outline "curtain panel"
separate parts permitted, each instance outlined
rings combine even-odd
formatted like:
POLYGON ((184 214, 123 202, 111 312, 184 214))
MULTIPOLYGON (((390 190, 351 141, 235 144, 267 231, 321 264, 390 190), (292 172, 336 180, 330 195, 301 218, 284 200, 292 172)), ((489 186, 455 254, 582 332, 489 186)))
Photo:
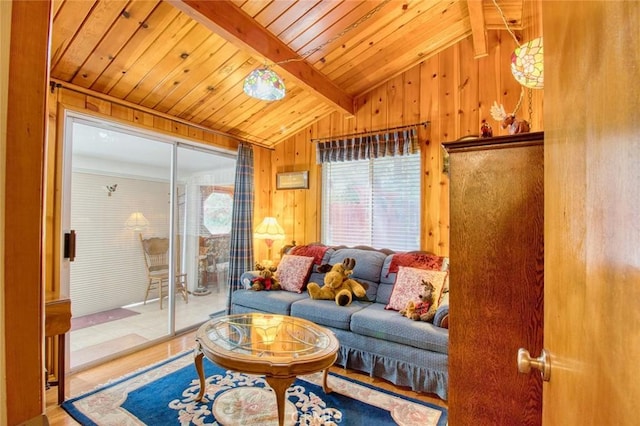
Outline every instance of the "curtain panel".
POLYGON ((316 151, 316 156, 317 164, 332 162, 337 162, 352 161, 374 159, 389 156, 407 155, 419 152, 419 146, 416 127, 390 132, 384 132, 366 135, 358 135, 330 140, 322 142, 317 142, 316 151))
POLYGON ((254 191, 253 182, 254 168, 253 149, 250 144, 241 143, 238 148, 234 190, 230 248, 230 257, 228 279, 229 293, 228 291, 227 314, 230 314, 231 298, 234 291, 243 288, 240 279, 241 275, 246 271, 253 269, 253 226, 252 222, 254 199, 254 191))

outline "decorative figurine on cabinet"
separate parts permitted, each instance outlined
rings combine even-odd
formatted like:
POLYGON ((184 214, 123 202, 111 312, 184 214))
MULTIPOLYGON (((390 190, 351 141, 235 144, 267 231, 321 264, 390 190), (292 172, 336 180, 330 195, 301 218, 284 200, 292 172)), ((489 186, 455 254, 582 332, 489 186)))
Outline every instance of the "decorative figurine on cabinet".
POLYGON ((495 101, 490 110, 492 117, 496 120, 500 122, 503 129, 508 129, 510 135, 530 132, 530 127, 529 123, 525 120, 521 120, 516 118, 515 113, 507 114, 504 109, 503 105, 499 104, 495 101))
POLYGON ((481 131, 481 137, 484 138, 488 138, 493 137, 493 133, 492 128, 483 118, 480 129, 481 131))

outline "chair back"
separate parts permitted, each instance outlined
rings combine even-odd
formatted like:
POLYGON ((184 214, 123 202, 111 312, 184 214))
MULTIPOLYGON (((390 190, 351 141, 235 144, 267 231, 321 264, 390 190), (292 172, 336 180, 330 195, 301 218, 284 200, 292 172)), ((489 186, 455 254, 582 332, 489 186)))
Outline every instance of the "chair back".
POLYGON ((144 239, 140 233, 140 238, 145 256, 145 262, 147 269, 150 273, 152 272, 167 271, 169 267, 168 265, 169 259, 169 239, 156 237, 144 239))

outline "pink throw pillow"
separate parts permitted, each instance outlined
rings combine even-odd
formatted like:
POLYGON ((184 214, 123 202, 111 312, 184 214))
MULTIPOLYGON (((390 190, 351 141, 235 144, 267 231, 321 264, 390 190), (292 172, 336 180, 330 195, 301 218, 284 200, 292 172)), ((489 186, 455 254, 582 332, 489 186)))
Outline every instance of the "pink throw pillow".
POLYGON ((419 296, 423 291, 422 279, 429 282, 434 286, 434 301, 438 305, 447 273, 448 272, 405 267, 400 266, 388 305, 387 304, 386 309, 399 311, 405 309, 407 302, 411 301, 420 302, 419 296))
POLYGON ((278 279, 283 290, 300 293, 304 290, 305 285, 310 273, 314 259, 313 257, 290 255, 284 255, 281 260, 277 268, 276 277, 278 279))

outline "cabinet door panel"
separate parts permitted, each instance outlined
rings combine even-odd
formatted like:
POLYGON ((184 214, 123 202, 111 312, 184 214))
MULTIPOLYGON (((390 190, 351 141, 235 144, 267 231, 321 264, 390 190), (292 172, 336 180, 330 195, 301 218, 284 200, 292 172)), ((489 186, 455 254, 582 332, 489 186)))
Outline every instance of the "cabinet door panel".
POLYGON ((449 416, 451 425, 541 425, 541 380, 538 374, 519 374, 515 360, 518 348, 523 347, 535 355, 542 349, 543 317, 543 147, 541 133, 515 137, 495 138, 462 145, 446 144, 450 157, 451 237, 450 254, 450 337, 449 370, 450 382, 449 416))

